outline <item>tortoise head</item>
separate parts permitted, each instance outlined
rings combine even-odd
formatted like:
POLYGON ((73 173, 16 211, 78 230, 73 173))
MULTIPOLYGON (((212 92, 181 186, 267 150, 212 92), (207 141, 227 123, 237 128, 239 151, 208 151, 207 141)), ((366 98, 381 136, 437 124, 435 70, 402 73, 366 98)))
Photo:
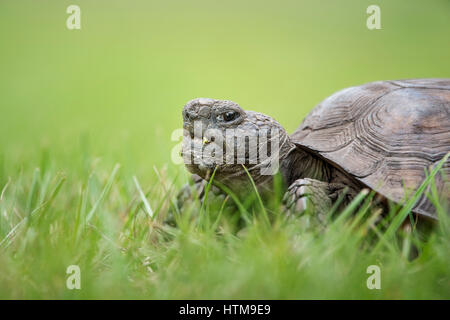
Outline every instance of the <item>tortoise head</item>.
POLYGON ((245 186, 249 180, 244 168, 248 170, 257 185, 267 181, 271 181, 271 177, 277 170, 280 162, 287 154, 292 147, 287 134, 280 124, 270 117, 260 113, 244 110, 236 103, 226 100, 217 100, 206 98, 198 98, 188 102, 183 109, 184 134, 182 155, 186 166, 189 171, 208 180, 215 169, 214 180, 221 182, 234 189, 239 186, 245 186))

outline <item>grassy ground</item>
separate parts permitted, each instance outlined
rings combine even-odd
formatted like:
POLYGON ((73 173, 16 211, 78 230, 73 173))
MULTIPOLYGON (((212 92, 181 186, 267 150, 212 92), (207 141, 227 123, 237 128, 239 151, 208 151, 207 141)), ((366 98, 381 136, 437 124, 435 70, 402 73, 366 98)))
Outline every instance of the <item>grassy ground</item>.
POLYGON ((187 100, 200 96, 233 99, 246 108, 270 114, 292 132, 313 106, 338 89, 375 80, 420 77, 450 77, 450 43, 446 40, 450 31, 450 5, 448 1, 378 1, 382 11, 382 30, 370 31, 365 27, 366 9, 373 1, 285 1, 275 3, 230 1, 222 4, 209 1, 180 2, 154 1, 80 1, 83 29, 71 32, 65 28, 66 9, 73 1, 3 1, 0 5, 0 212, 0 298, 372 298, 450 298, 449 221, 444 209, 439 210, 443 220, 425 243, 417 229, 408 235, 393 236, 398 220, 389 216, 379 229, 373 227, 371 208, 330 223, 326 229, 311 226, 307 216, 287 219, 279 210, 276 199, 266 208, 270 226, 258 205, 247 208, 249 221, 237 221, 246 213, 221 209, 221 203, 202 208, 197 202, 185 209, 177 227, 164 226, 161 221, 172 207, 176 191, 188 180, 184 168, 171 162, 171 151, 178 142, 170 140, 172 131, 181 126, 181 108, 187 100), (380 265, 382 290, 369 290, 366 285, 368 265, 380 265), (80 265, 82 290, 68 290, 66 268, 70 265, 80 265), (406 259, 408 244, 414 244, 420 251, 419 257, 411 262, 406 259))
POLYGON ((444 207, 439 212, 441 222, 425 242, 420 231, 394 233, 400 222, 399 215, 407 218, 408 210, 393 208, 391 217, 385 218, 381 224, 374 224, 379 212, 373 212, 367 197, 358 213, 352 215, 351 206, 325 227, 319 227, 309 215, 287 218, 281 211, 276 198, 262 211, 258 203, 240 211, 223 209, 222 203, 211 201, 203 208, 197 201, 183 208, 182 216, 177 216, 172 200, 176 187, 161 171, 161 183, 143 188, 138 181, 121 173, 119 166, 115 166, 110 173, 94 167, 87 176, 76 183, 50 170, 36 170, 31 181, 24 175, 6 185, 0 203, 2 237, 0 263, 2 270, 0 277, 0 295, 4 298, 201 298, 273 298, 277 299, 316 298, 373 298, 378 299, 429 298, 448 299, 450 295, 450 273, 448 268, 450 243, 450 220, 444 207), (66 267, 75 264, 81 269, 81 290, 67 290, 66 285, 66 267), (365 284, 369 275, 365 272, 370 265, 378 265, 381 271, 381 290, 369 290, 365 284), (176 216, 176 228, 162 223, 171 207, 176 216), (413 246, 419 250, 419 257, 412 261, 407 260, 413 246))

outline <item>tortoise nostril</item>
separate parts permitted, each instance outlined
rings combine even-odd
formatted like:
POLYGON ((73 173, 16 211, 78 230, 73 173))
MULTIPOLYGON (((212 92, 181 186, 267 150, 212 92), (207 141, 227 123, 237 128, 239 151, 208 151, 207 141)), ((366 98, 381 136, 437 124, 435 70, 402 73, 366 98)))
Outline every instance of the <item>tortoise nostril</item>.
POLYGON ((186 116, 187 120, 191 121, 196 119, 196 114, 194 112, 190 111, 188 111, 187 113, 186 111, 186 116))

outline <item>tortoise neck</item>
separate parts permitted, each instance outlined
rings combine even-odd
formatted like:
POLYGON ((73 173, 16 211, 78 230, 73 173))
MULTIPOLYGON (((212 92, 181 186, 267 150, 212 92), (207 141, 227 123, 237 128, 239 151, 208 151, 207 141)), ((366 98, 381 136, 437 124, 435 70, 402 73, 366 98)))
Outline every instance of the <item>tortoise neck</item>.
POLYGON ((331 178, 331 169, 329 165, 321 159, 314 155, 293 145, 292 149, 282 163, 281 168, 281 172, 286 184, 288 185, 292 184, 295 180, 302 178, 309 178, 328 182, 331 178))

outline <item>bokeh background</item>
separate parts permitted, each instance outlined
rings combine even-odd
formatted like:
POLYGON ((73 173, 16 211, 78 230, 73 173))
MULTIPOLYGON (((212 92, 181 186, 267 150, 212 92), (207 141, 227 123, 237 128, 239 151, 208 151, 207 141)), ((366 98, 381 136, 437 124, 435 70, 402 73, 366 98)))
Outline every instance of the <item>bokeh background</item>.
POLYGON ((236 101, 244 107, 272 115, 291 133, 317 103, 339 89, 376 80, 424 77, 450 77, 450 0, 344 1, 206 1, 201 0, 179 1, 96 0, 46 1, 3 0, 0 5, 0 169, 2 178, 14 168, 38 166, 43 157, 51 158, 57 169, 68 171, 78 164, 79 154, 86 148, 105 162, 120 162, 126 171, 144 175, 152 171, 152 167, 167 164, 170 173, 182 168, 171 163, 170 153, 175 144, 170 138, 172 131, 182 125, 181 110, 186 101, 196 97, 210 97, 236 101), (381 6, 381 30, 368 30, 366 26, 366 9, 371 3, 381 6), (66 29, 67 8, 72 3, 81 7, 81 30, 66 29))
MULTIPOLYGON (((386 241, 380 255, 361 249, 369 225, 355 231, 334 223, 324 237, 318 237, 300 221, 294 220, 265 229, 257 220, 235 236, 236 213, 220 220, 220 235, 189 218, 185 209, 177 229, 159 223, 169 211, 172 200, 188 175, 184 167, 171 162, 171 152, 178 142, 171 140, 172 132, 182 126, 181 109, 188 100, 198 97, 235 100, 243 107, 271 115, 292 133, 310 110, 323 99, 340 89, 377 80, 428 77, 450 77, 450 0, 310 0, 306 1, 106 0, 0 0, 0 298, 182 298, 290 298, 416 299, 425 298, 446 299, 450 296, 448 219, 440 224, 441 233, 422 246, 422 256, 410 263, 401 247, 386 241), (366 266, 380 263, 383 268, 383 290, 366 290, 366 266), (67 290, 65 269, 72 264, 80 265, 83 273, 83 290, 67 290), (66 29, 67 7, 73 3, 81 7, 81 30, 66 29), (372 3, 381 7, 381 30, 368 30, 366 9, 372 3), (150 219, 140 202, 146 199, 158 215, 150 219), (145 194, 140 196, 134 181, 139 181, 145 194)), ((193 206, 193 218, 202 209, 193 206)))

